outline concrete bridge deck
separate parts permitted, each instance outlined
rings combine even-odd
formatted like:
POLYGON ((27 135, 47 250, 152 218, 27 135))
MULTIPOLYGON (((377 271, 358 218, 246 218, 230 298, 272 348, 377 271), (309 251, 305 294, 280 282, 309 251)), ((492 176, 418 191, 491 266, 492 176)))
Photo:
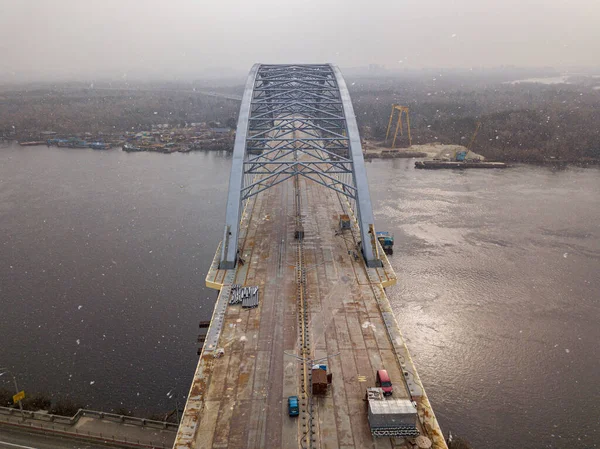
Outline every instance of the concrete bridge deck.
POLYGON ((417 448, 412 439, 372 438, 368 423, 364 389, 375 385, 375 370, 387 369, 394 385, 394 397, 411 398, 418 403, 420 433, 428 437, 436 448, 446 448, 444 440, 389 305, 384 288, 395 284, 395 275, 384 256, 384 268, 367 268, 362 257, 354 257, 360 235, 353 219, 353 229, 339 233, 339 214, 351 213, 342 195, 304 178, 277 185, 250 200, 242 217, 240 254, 245 263, 232 270, 218 270, 219 249, 207 278, 207 285, 220 290, 210 329, 194 378, 184 415, 174 448, 417 448), (334 377, 326 395, 322 397, 307 394, 305 367, 311 367, 294 356, 309 359, 329 358, 325 361, 334 377), (228 305, 231 284, 259 286, 260 304, 256 309, 242 309, 240 305, 228 305), (286 400, 289 395, 300 396, 301 412, 298 418, 288 418, 286 400), (294 238, 297 209, 302 214, 305 236, 301 246, 294 238), (301 204, 297 205, 296 188, 301 204))

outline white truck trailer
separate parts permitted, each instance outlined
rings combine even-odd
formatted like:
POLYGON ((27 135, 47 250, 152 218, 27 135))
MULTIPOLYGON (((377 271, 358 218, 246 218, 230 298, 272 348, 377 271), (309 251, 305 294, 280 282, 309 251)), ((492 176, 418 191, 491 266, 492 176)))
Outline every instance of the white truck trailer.
POLYGON ((381 388, 367 388, 368 414, 368 419, 372 435, 375 437, 418 437, 420 433, 417 427, 417 410, 416 405, 413 401, 406 399, 394 399, 385 397, 381 388))

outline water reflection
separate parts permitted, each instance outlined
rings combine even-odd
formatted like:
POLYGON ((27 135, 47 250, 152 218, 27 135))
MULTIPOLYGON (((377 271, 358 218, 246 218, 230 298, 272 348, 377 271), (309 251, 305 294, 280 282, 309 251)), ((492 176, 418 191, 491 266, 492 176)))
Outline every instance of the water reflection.
MULTIPOLYGON (((399 277, 399 285, 389 290, 391 301, 443 428, 465 436, 480 448, 539 447, 593 447, 596 442, 597 378, 600 340, 597 267, 600 260, 600 170, 520 166, 504 171, 416 171, 410 159, 372 161, 367 166, 378 228, 394 233, 397 247, 391 260, 399 277)), ((107 409, 125 405, 136 411, 162 411, 174 408, 171 391, 187 392, 196 362, 197 321, 210 318, 215 294, 204 287, 204 276, 221 235, 230 164, 229 155, 216 153, 156 154, 11 146, 0 151, 0 278, 3 343, 0 356, 26 387, 70 396, 88 406, 107 409)))

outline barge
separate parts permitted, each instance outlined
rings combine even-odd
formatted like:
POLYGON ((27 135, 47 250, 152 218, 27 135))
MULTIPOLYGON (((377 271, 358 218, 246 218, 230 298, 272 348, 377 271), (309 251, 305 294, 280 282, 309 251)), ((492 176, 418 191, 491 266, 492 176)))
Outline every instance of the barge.
POLYGON ((35 146, 44 145, 47 143, 43 141, 28 141, 26 142, 19 142, 19 145, 22 146, 35 146))
POLYGON ((127 143, 122 146, 122 150, 128 152, 141 152, 146 151, 146 149, 127 143))
POLYGON ((415 168, 420 169, 463 169, 478 168, 483 169, 506 168, 509 166, 503 162, 468 161, 457 161, 428 160, 424 161, 415 161, 415 168))
POLYGON ((90 148, 96 150, 107 150, 111 148, 110 144, 102 142, 93 142, 89 144, 89 146, 90 148))

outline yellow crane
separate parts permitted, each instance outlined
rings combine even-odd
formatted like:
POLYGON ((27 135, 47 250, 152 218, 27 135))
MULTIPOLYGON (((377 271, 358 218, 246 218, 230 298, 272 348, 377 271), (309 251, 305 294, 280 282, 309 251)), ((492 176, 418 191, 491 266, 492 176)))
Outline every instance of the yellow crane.
POLYGON ((476 124, 476 128, 468 146, 467 147, 467 153, 470 151, 480 128, 481 124, 481 122, 477 122, 476 124))
POLYGON ((413 145, 412 144, 410 129, 409 110, 408 106, 403 106, 396 104, 392 104, 392 109, 387 129, 385 142, 387 142, 390 134, 391 125, 396 111, 398 111, 398 117, 393 140, 392 145, 393 149, 399 131, 401 136, 403 134, 403 129, 402 116, 403 112, 406 115, 407 131, 409 142, 409 146, 413 145))
POLYGON ((465 161, 469 152, 470 152, 476 137, 479 129, 481 125, 481 122, 477 122, 475 131, 465 151, 458 151, 458 149, 455 153, 455 160, 459 162, 465 161))

